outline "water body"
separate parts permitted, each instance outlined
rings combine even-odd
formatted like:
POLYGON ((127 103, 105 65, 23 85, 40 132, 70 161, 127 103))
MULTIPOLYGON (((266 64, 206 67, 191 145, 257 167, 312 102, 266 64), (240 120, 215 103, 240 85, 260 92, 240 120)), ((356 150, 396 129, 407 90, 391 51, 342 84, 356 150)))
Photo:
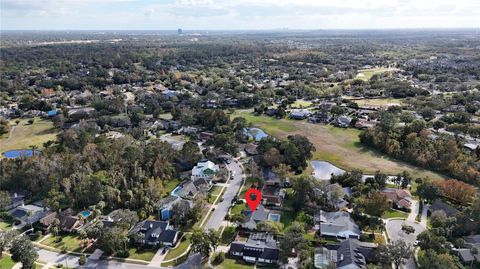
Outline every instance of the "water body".
POLYGON ((346 171, 328 162, 324 161, 318 161, 316 160, 311 162, 313 169, 314 170, 312 175, 317 179, 322 180, 330 180, 331 178, 331 174, 338 175, 340 175, 346 172, 346 171))
POLYGON ((269 135, 265 133, 262 129, 258 128, 247 128, 249 129, 244 129, 244 133, 250 138, 257 140, 255 141, 260 141, 260 140, 269 136, 269 135))
POLYGON ((4 157, 9 158, 29 157, 33 156, 34 154, 36 155, 40 155, 41 153, 41 151, 28 149, 21 149, 19 150, 10 150, 3 153, 4 157))
MULTIPOLYGON (((346 172, 346 171, 328 162, 325 161, 321 161, 315 160, 310 162, 314 170, 312 174, 316 179, 321 180, 330 180, 332 174, 337 175, 341 175, 346 172)), ((390 176, 387 176, 387 183, 393 183, 393 179, 397 176, 392 175, 388 175, 390 176)), ((374 175, 362 175, 362 180, 364 181, 368 178, 374 177, 374 175)))

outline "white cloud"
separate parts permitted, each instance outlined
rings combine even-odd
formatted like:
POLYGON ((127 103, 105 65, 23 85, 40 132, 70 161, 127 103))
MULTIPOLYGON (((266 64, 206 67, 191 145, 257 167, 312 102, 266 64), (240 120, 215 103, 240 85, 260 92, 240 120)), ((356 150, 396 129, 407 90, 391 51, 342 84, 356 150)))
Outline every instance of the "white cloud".
POLYGON ((174 29, 178 27, 193 29, 243 29, 300 28, 314 29, 323 28, 399 28, 438 27, 480 27, 480 1, 474 0, 385 0, 175 0, 42 0, 0 0, 0 11, 2 29, 174 29))

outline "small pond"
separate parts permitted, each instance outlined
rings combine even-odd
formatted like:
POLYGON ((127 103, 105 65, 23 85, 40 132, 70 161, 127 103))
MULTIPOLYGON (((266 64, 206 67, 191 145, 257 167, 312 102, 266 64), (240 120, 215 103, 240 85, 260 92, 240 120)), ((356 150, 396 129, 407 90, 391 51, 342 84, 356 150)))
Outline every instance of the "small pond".
POLYGON ((255 141, 260 141, 260 140, 269 136, 269 135, 265 133, 262 129, 258 128, 247 128, 249 129, 244 129, 244 133, 250 138, 257 140, 255 141))
POLYGON ((33 156, 34 154, 36 155, 40 155, 41 153, 41 151, 28 149, 21 149, 19 150, 10 150, 2 153, 4 157, 9 158, 29 157, 33 156))
POLYGON ((328 180, 331 178, 331 174, 338 175, 345 173, 345 170, 342 169, 328 162, 324 161, 312 161, 311 163, 314 171, 312 175, 317 179, 322 180, 328 180))
MULTIPOLYGON (((312 175, 317 179, 322 180, 330 180, 331 178, 331 174, 337 175, 341 175, 346 172, 346 171, 328 162, 324 161, 321 161, 315 160, 311 162, 312 168, 313 166, 313 171, 312 175)), ((387 183, 392 183, 394 178, 397 176, 391 175, 387 175, 387 183)), ((362 175, 362 180, 364 181, 368 178, 374 177, 374 175, 364 175, 366 174, 362 175)))

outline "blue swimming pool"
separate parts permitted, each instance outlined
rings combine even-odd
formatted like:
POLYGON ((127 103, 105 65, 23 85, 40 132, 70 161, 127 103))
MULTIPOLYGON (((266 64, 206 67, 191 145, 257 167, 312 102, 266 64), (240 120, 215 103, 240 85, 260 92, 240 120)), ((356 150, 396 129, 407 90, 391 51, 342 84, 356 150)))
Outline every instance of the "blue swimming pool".
POLYGON ((10 150, 2 153, 4 157, 9 158, 29 157, 33 156, 34 154, 36 155, 40 155, 41 153, 41 151, 28 149, 20 149, 18 150, 10 150))
POLYGON ((171 193, 172 196, 177 196, 177 193, 182 190, 182 187, 181 186, 177 186, 171 193))
POLYGON ((280 216, 279 214, 271 213, 270 215, 269 213, 268 220, 269 220, 273 222, 279 222, 280 220, 280 216))
POLYGON ((85 210, 79 213, 85 218, 88 218, 92 213, 92 212, 88 210, 85 210))

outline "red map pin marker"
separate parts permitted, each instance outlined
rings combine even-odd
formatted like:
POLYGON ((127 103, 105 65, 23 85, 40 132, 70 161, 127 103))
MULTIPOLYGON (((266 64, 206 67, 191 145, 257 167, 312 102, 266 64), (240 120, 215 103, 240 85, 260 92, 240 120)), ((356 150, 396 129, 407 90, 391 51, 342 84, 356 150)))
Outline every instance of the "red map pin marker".
POLYGON ((260 191, 256 189, 252 188, 249 188, 245 194, 245 198, 250 209, 252 213, 254 212, 260 203, 262 198, 262 195, 260 191))

